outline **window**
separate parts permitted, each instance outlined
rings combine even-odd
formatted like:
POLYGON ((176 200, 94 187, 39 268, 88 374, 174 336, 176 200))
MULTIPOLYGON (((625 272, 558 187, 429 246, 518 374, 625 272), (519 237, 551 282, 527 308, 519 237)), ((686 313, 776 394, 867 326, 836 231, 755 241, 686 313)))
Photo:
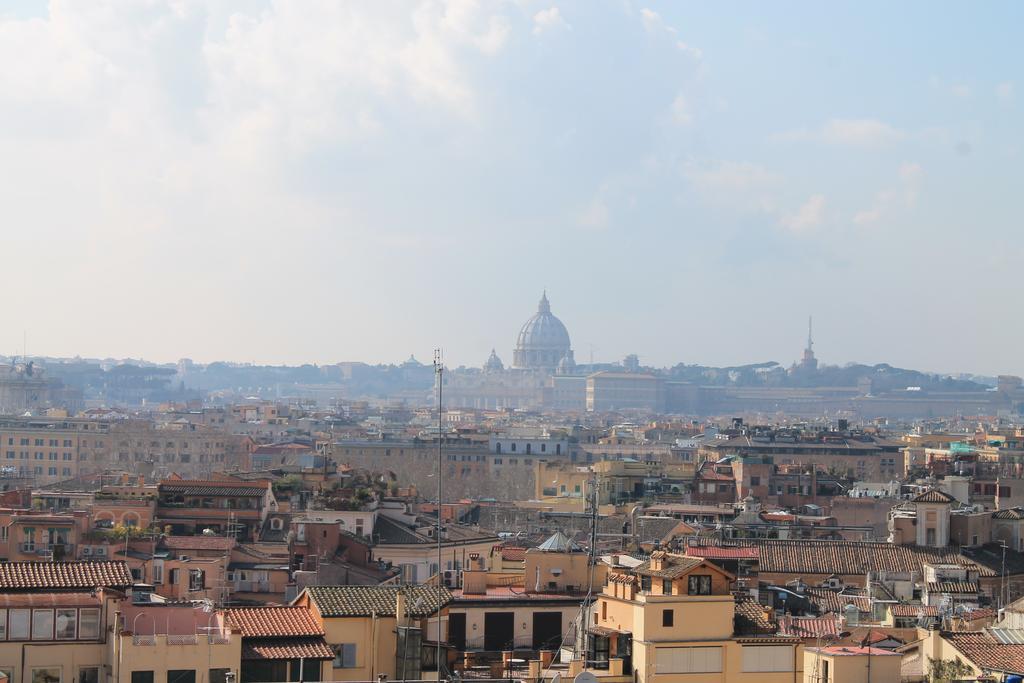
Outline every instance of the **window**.
POLYGON ((672 595, 672 581, 669 579, 663 579, 662 584, 662 593, 666 595, 672 595))
POLYGON ((78 635, 79 639, 95 640, 100 637, 99 621, 100 611, 97 607, 79 610, 79 631, 78 635))
POLYGON ((56 640, 73 640, 77 638, 77 609, 57 609, 55 622, 56 624, 56 640))
POLYGON ((711 595, 712 583, 710 575, 690 575, 688 578, 688 595, 711 595))
POLYGON ((193 569, 189 571, 189 591, 200 591, 205 590, 205 573, 203 570, 193 569))
POLYGON ((214 669, 210 669, 209 672, 208 683, 227 683, 227 674, 232 671, 228 668, 218 668, 214 669))
POLYGON ((335 654, 335 658, 333 661, 333 668, 356 668, 356 643, 347 643, 334 646, 335 654))
POLYGON ((61 679, 61 669, 58 665, 57 667, 33 668, 32 670, 31 683, 60 683, 61 679))
MULTIPOLYGON (((7 622, 7 609, 0 609, 0 640, 6 640, 7 636, 6 630, 7 622)), ((10 683, 10 681, 6 682, 10 683)))
POLYGON ((760 484, 760 477, 758 476, 751 476, 750 479, 750 486, 759 486, 760 484))
POLYGON ((131 683, 154 683, 154 671, 131 671, 131 683))
POLYGON ((77 683, 99 683, 99 667, 81 667, 78 672, 77 683))
POLYGON ((655 655, 655 670, 657 674, 690 673, 720 673, 722 669, 722 649, 719 645, 710 647, 679 647, 657 648, 655 655))
POLYGON ((789 646, 746 646, 742 647, 742 664, 744 672, 793 672, 794 660, 794 649, 789 646))
POLYGON ((13 640, 28 640, 30 633, 30 611, 27 609, 13 609, 9 611, 9 638, 13 640))
POLYGON ((651 591, 652 580, 649 575, 641 575, 641 591, 651 591))
POLYGON ((674 611, 671 609, 662 609, 662 627, 672 627, 674 624, 674 611))
POLYGON ((171 568, 169 572, 169 583, 172 585, 178 585, 178 580, 179 568, 171 568))
POLYGON ((52 609, 34 609, 32 612, 32 640, 53 640, 53 618, 54 614, 52 609))
POLYGON ((195 675, 195 670, 167 670, 167 683, 195 683, 196 678, 195 675))

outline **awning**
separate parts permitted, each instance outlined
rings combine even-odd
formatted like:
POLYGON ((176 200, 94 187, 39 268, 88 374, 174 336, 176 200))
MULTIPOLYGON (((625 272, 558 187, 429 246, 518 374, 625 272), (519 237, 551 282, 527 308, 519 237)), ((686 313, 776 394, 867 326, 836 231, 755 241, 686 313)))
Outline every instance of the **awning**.
POLYGON ((308 659, 330 660, 335 658, 335 653, 322 637, 294 637, 292 638, 276 638, 244 639, 241 656, 242 660, 275 660, 308 659))
POLYGON ((591 626, 589 629, 589 633, 604 637, 610 637, 624 635, 631 635, 631 632, 618 630, 599 626, 591 626))

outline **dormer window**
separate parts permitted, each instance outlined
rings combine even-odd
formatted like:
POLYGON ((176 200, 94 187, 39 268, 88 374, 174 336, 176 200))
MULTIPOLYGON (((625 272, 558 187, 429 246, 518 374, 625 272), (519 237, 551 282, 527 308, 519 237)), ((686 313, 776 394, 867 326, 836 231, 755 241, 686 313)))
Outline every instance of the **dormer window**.
POLYGON ((688 595, 712 595, 712 579, 710 575, 690 575, 688 578, 688 595))

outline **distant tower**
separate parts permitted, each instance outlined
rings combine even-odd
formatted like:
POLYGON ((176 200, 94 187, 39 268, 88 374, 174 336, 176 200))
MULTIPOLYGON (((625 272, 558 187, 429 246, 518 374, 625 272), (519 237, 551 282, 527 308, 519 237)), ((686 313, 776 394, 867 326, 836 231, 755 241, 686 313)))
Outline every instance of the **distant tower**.
POLYGON ((818 362, 814 355, 813 346, 812 317, 809 316, 808 323, 808 334, 807 345, 804 351, 800 366, 804 370, 812 371, 817 370, 818 362))

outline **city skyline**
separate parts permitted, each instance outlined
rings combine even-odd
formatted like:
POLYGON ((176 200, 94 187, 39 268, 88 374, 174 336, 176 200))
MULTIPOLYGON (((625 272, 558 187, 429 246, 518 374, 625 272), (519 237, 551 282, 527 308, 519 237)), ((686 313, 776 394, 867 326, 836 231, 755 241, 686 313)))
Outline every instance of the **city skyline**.
POLYGON ((456 364, 480 365, 494 347, 507 363, 519 325, 544 287, 571 332, 578 360, 616 361, 631 352, 655 367, 682 362, 720 366, 799 359, 807 314, 813 314, 822 363, 881 362, 933 371, 1024 374, 1013 340, 1024 334, 1024 323, 1005 311, 1024 249, 1016 187, 1024 125, 1020 110, 1022 66, 1013 41, 1024 10, 1014 2, 940 9, 926 3, 767 7, 750 2, 734 13, 672 3, 470 2, 296 7, 288 3, 87 4, 20 0, 0 10, 0 184, 8 258, 0 278, 8 298, 0 331, 0 353, 19 353, 26 330, 30 355, 218 359, 275 363, 391 362, 441 346, 456 364))

